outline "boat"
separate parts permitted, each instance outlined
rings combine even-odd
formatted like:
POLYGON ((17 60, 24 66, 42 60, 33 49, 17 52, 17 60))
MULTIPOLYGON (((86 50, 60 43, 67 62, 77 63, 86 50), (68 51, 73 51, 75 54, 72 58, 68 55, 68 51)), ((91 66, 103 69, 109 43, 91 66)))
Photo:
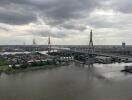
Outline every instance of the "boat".
POLYGON ((123 70, 120 71, 122 72, 127 72, 132 73, 132 65, 130 66, 125 66, 123 70))

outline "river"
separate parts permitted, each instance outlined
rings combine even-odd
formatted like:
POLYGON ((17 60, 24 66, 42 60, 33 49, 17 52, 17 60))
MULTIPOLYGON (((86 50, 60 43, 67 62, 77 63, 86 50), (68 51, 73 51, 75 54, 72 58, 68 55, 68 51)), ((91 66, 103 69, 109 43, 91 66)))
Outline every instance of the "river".
POLYGON ((37 70, 33 71, 23 72, 12 74, 6 75, 8 74, 1 73, 0 78, 0 100, 132 100, 132 74, 119 72, 126 65, 131 65, 131 63, 127 63, 127 64, 123 63, 117 64, 119 63, 113 64, 95 64, 92 66, 84 65, 80 65, 76 63, 71 63, 71 64, 67 66, 63 66, 51 69, 41 70, 37 70))
MULTIPOLYGON (((0 52, 0 55, 9 55, 22 54, 28 54, 32 52, 0 52)), ((47 54, 49 52, 47 51, 36 51, 34 52, 38 52, 42 54, 47 54)))

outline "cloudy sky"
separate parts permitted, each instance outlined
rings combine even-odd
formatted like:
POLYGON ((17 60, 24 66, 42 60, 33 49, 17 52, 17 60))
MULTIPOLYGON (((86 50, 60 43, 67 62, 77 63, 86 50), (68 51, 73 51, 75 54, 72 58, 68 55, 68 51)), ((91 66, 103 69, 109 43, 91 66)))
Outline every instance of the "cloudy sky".
POLYGON ((102 44, 103 45, 112 44, 117 45, 123 43, 121 42, 125 42, 128 44, 132 44, 132 0, 0 0, 0 45, 2 44, 6 45, 17 44, 24 44, 24 42, 27 44, 32 44, 32 39, 35 38, 38 45, 39 44, 47 44, 47 38, 49 34, 52 36, 52 44, 68 44, 66 45, 73 44, 81 44, 85 45, 88 44, 89 38, 89 33, 91 29, 93 30, 94 44, 98 45, 102 44))

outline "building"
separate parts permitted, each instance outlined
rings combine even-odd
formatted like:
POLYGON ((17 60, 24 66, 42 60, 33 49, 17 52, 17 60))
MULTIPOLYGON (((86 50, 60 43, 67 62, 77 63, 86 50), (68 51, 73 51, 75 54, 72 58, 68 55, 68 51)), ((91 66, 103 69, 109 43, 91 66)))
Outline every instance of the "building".
POLYGON ((125 48, 126 47, 126 43, 124 42, 122 42, 122 48, 125 48))

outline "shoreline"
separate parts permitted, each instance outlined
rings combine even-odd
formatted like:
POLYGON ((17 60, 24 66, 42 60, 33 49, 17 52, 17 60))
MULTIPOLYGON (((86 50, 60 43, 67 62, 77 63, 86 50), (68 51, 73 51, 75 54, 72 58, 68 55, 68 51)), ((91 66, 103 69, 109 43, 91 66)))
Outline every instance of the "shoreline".
POLYGON ((0 71, 0 73, 12 74, 22 72, 33 71, 43 69, 50 69, 59 67, 64 66, 69 64, 61 64, 59 65, 47 65, 35 67, 29 67, 25 69, 14 69, 11 71, 5 70, 7 71, 0 71))

